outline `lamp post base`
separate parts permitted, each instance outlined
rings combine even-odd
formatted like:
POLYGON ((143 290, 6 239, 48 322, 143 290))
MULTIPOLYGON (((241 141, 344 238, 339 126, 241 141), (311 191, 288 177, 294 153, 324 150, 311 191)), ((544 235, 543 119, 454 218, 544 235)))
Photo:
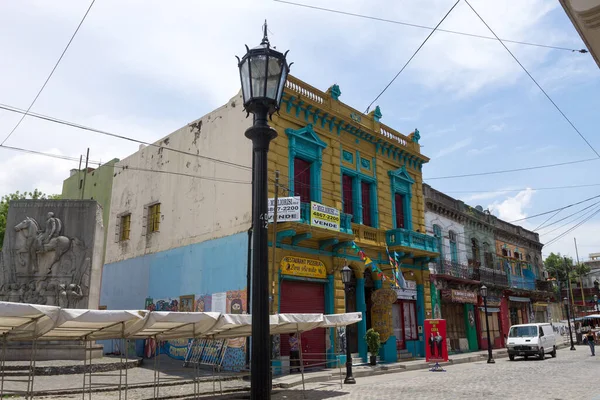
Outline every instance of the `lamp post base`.
POLYGON ((490 364, 495 364, 495 360, 492 358, 488 358, 487 363, 490 364))
POLYGON ((571 346, 570 350, 573 351, 575 351, 577 349, 573 346, 571 346))
POLYGON ((344 384, 356 384, 356 381, 353 376, 347 376, 344 381, 344 384))

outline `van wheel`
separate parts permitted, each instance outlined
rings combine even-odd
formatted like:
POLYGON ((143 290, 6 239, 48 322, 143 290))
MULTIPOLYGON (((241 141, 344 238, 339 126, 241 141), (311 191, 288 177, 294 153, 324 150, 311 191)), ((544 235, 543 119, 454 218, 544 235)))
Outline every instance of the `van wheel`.
POLYGON ((552 358, 556 358, 557 354, 555 345, 553 348, 553 351, 550 353, 552 358))
POLYGON ((543 348, 540 349, 539 358, 540 360, 544 360, 545 358, 545 353, 543 348))
POLYGON ((526 356, 525 354, 524 359, 527 360, 529 356, 527 354, 526 356))
POLYGON ((515 355, 511 354, 509 354, 509 359, 510 361, 514 361, 515 357, 515 355))

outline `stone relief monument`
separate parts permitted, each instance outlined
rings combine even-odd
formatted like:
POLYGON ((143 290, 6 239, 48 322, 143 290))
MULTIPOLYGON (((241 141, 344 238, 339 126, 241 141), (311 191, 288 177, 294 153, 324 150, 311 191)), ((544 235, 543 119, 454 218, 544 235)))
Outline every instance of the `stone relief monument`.
POLYGON ((104 239, 101 207, 95 200, 19 200, 10 202, 0 268, 0 300, 58 306, 70 308, 98 308, 104 239))

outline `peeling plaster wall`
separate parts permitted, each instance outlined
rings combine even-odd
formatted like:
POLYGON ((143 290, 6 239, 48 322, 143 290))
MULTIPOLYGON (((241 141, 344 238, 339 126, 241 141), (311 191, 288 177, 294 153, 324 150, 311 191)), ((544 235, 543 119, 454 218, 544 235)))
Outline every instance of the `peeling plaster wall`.
POLYGON ((106 264, 238 233, 247 230, 251 223, 251 166, 252 156, 251 143, 243 134, 252 123, 252 118, 247 118, 242 105, 241 92, 226 103, 227 104, 154 143, 164 148, 152 146, 143 147, 137 152, 116 164, 111 203, 106 256, 106 264), (147 205, 159 202, 161 211, 159 232, 146 234, 147 205), (131 213, 130 240, 119 241, 120 215, 131 213), (167 149, 174 149, 224 161, 218 163, 208 159, 175 152, 167 149), (248 166, 244 169, 226 164, 227 162, 248 166), (202 176, 210 179, 198 179, 191 176, 202 176))

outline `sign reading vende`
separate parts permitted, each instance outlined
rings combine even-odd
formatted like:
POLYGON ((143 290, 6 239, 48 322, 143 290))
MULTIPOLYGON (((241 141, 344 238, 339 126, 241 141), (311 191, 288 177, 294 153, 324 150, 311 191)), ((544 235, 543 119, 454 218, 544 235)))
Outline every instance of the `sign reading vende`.
MULTIPOLYGON (((301 201, 299 196, 297 197, 280 197, 277 201, 278 205, 277 212, 277 216, 278 222, 284 222, 301 221, 301 201)), ((268 198, 268 221, 273 223, 274 215, 274 210, 275 198, 268 198)))
POLYGON ((317 260, 299 257, 287 256, 282 259, 280 265, 282 274, 287 275, 299 276, 304 277, 325 279, 327 276, 326 268, 323 262, 317 260))
POLYGON ((338 209, 332 207, 328 207, 316 202, 311 202, 311 225, 335 231, 340 231, 340 213, 338 209))

